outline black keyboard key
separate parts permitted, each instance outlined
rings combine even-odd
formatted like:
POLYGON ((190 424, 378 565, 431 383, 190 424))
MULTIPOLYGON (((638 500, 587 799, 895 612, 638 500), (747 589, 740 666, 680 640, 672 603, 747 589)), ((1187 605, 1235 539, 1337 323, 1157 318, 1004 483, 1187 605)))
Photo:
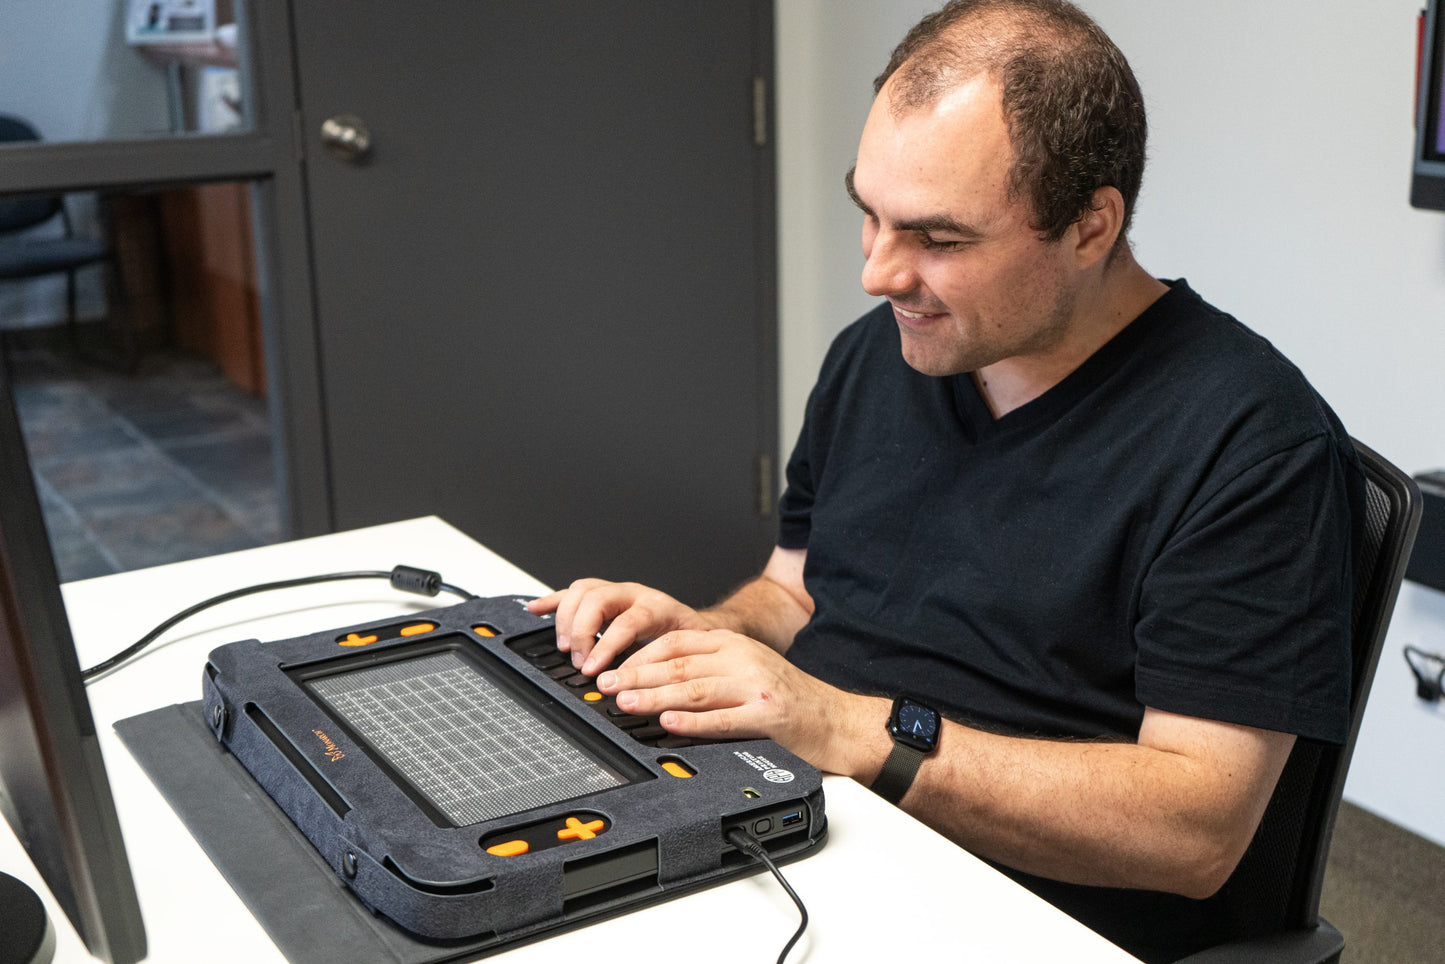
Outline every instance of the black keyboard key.
POLYGON ((521 651, 522 656, 530 660, 535 660, 549 653, 560 653, 553 639, 550 638, 546 640, 527 647, 521 651))
POLYGON ((548 652, 536 657, 529 657, 532 664, 543 670, 550 669, 566 663, 570 664, 570 658, 568 654, 553 649, 548 652))

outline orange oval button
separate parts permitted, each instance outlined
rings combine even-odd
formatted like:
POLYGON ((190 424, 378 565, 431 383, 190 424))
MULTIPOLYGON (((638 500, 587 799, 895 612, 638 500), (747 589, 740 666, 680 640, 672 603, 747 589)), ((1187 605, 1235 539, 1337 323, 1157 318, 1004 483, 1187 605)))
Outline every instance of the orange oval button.
POLYGON ((675 777, 684 779, 692 777, 694 773, 675 760, 664 760, 661 764, 664 771, 675 777))
POLYGON ((431 631, 436 628, 435 624, 429 623, 419 623, 403 627, 400 631, 401 637, 408 637, 423 634, 431 631))
POLYGON ((583 695, 583 700, 590 702, 597 702, 605 698, 600 692, 595 691, 591 691, 583 695))
POLYGON ((528 852, 530 846, 526 840, 517 839, 497 844, 487 848, 488 853, 496 856, 507 857, 520 855, 528 852))
POLYGON ((473 627, 474 632, 483 637, 494 637, 498 634, 493 627, 485 624, 481 624, 473 627))

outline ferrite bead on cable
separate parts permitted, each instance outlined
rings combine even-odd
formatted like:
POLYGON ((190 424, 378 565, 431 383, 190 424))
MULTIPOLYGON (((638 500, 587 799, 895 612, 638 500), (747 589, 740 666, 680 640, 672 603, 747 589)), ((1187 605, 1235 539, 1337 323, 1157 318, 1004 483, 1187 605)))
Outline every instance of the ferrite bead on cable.
POLYGON ((390 571, 390 583, 394 589, 429 596, 436 596, 442 588, 442 578, 440 573, 399 564, 390 571))

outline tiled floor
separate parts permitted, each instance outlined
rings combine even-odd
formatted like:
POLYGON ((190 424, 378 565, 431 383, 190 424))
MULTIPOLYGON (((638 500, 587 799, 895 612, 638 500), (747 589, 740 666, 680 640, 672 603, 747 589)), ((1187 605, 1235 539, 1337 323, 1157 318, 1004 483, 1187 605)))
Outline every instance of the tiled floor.
POLYGON ((210 365, 174 353, 147 354, 132 376, 76 364, 44 349, 14 349, 11 354, 16 400, 60 577, 69 581, 271 543, 280 538, 279 510, 274 483, 266 403, 231 385, 210 365))

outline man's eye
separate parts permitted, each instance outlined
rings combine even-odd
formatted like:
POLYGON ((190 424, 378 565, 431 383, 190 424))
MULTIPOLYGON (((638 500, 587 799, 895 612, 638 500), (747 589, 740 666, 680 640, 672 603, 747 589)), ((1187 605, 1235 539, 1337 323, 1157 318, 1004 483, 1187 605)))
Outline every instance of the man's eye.
POLYGON ((919 243, 924 249, 932 251, 950 251, 957 250, 965 246, 965 242, 953 240, 947 240, 937 239, 927 234, 919 234, 919 243))

